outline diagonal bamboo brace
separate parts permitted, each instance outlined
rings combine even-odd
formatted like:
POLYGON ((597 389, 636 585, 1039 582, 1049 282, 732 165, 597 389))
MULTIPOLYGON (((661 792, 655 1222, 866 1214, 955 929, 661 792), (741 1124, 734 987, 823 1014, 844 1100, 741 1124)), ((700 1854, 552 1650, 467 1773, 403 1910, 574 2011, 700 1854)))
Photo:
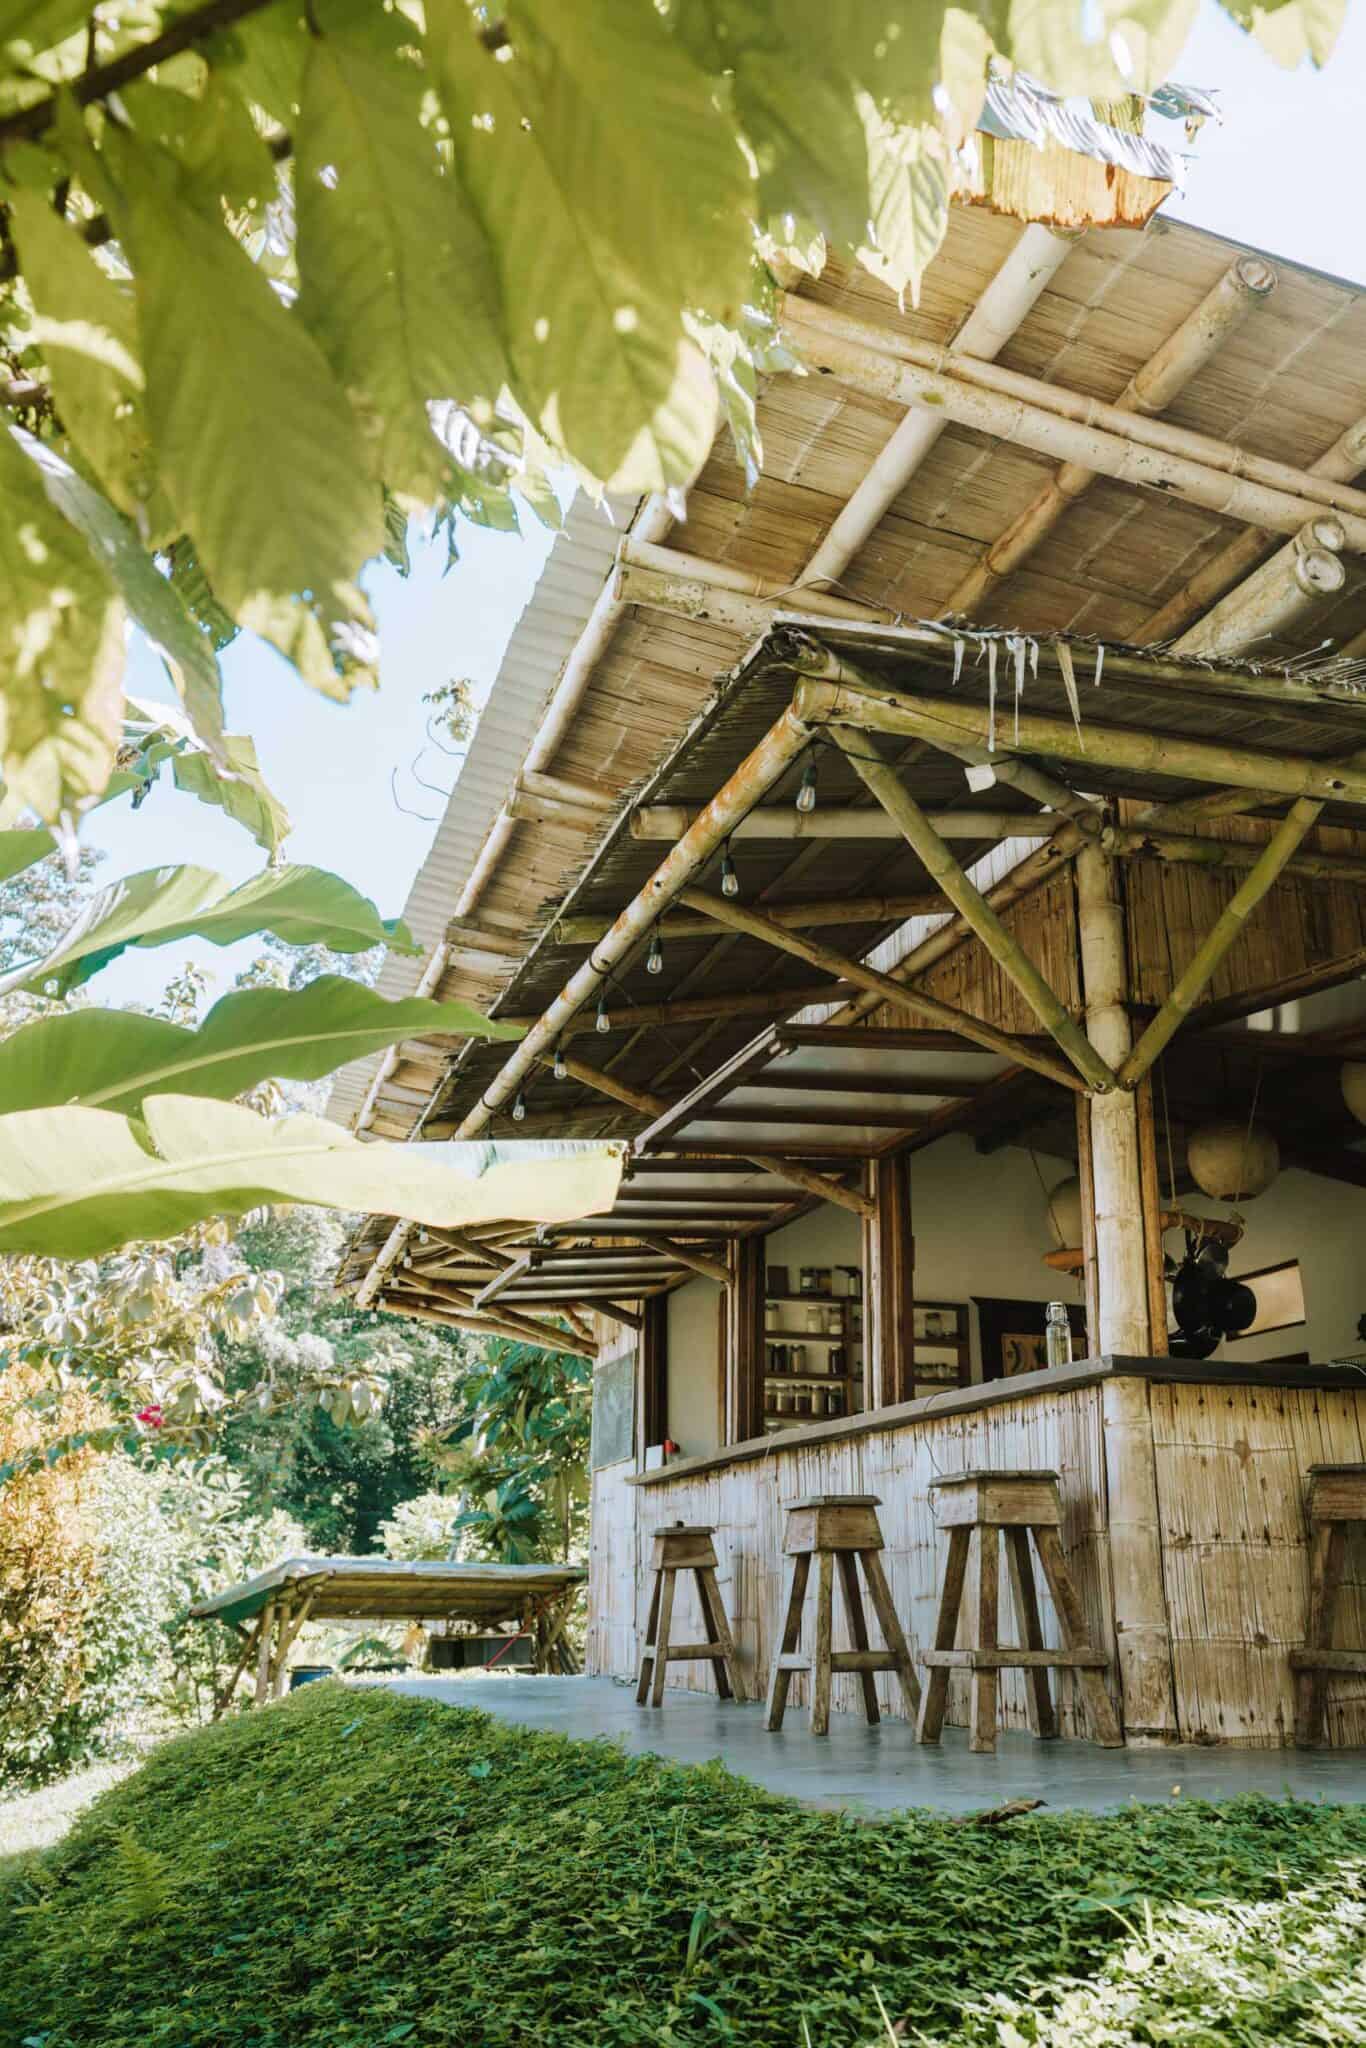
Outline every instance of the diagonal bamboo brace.
POLYGON ((954 908, 964 917, 1090 1088, 1103 1092, 1116 1086, 1118 1078, 967 876, 915 800, 907 792, 893 769, 861 750, 857 739, 832 725, 830 732, 867 788, 889 814, 954 908))
POLYGON ((1135 1087, 1196 1005, 1223 959, 1241 934, 1250 915, 1269 890, 1319 816, 1323 803, 1301 798, 1293 806, 1247 876, 1212 927, 1163 1004, 1120 1069, 1119 1081, 1126 1089, 1135 1087))
POLYGON ((910 988, 803 935, 779 926, 758 910, 690 888, 682 893, 681 900, 724 925, 810 962, 839 960, 843 978, 864 988, 892 1006, 923 1017, 1016 1064, 1028 1066, 1061 1085, 1079 1090, 1082 1085, 1068 1068, 1032 1046, 960 1010, 910 988))

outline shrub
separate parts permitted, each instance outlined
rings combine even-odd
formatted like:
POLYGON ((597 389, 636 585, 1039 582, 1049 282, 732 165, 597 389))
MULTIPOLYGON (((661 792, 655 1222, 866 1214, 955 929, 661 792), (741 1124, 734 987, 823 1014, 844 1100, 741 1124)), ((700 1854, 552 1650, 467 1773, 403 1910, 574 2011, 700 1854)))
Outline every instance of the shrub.
POLYGON ((379 1534, 383 1555, 394 1560, 444 1560, 459 1554, 454 1541, 454 1526, 460 1503, 450 1495, 434 1492, 427 1492, 399 1504, 388 1519, 380 1523, 379 1534))
POLYGON ((103 1796, 61 1846, 23 1869, 0 1908, 0 2041, 76 2048, 610 2048, 887 2048, 879 1998, 903 2042, 973 2048, 1125 2048, 1177 2040, 1194 2048, 1314 2048, 1366 2039, 1365 1810, 1251 1798, 1022 1819, 983 1828, 912 1810, 887 1824, 799 1808, 713 1766, 687 1767, 519 1727, 468 1709, 331 1683, 164 1746, 141 1771, 103 1796))

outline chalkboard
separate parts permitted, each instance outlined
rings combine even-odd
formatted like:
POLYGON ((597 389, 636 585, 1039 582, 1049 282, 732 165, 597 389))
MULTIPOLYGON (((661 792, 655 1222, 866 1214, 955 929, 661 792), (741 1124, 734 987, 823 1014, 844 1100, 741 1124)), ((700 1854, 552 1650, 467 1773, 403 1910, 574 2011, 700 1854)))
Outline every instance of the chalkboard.
POLYGON ((615 1464, 631 1458, 634 1448, 635 1354, 629 1351, 596 1367, 593 1378, 591 1445, 590 1461, 593 1469, 615 1464))

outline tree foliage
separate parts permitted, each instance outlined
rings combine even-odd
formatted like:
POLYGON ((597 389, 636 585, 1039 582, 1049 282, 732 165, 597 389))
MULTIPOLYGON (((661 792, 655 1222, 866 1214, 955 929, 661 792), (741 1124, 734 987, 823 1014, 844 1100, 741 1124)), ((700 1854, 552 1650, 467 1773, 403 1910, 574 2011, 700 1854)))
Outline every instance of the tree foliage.
POLYGON ((510 1563, 569 1558, 584 1553, 587 1531, 591 1366, 580 1356, 502 1340, 489 1340, 481 1364, 465 1387, 465 1411, 454 1427, 427 1445, 428 1460, 458 1499, 452 1527, 456 1554, 478 1555, 510 1563))
MULTIPOLYGON (((392 543, 393 510, 516 525, 516 497, 553 520, 546 464, 569 464, 594 485, 633 492, 687 486, 711 447, 720 388, 735 419, 768 347, 761 257, 784 245, 816 261, 824 238, 911 291, 936 249, 992 65, 1035 72, 1051 88, 1117 104, 1159 86, 1189 31, 1195 0, 919 0, 913 5, 761 0, 425 0, 214 0, 107 12, 45 0, 0 15, 4 407, 0 468, 9 516, 0 546, 0 645, 6 650, 0 753, 10 796, 52 822, 100 795, 118 758, 125 619, 136 618, 162 650, 204 747, 226 766, 216 648, 240 625, 266 635, 313 686, 340 698, 374 677, 376 648, 359 572, 392 543)), ((1226 5, 1281 63, 1329 55, 1345 0, 1226 5)))

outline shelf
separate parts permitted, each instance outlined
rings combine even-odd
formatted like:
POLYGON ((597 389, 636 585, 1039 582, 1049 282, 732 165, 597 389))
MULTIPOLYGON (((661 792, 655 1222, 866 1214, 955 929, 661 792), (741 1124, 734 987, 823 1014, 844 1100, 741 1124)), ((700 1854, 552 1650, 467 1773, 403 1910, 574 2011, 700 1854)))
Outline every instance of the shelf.
POLYGON ((862 1345, 862 1332, 852 1336, 848 1333, 838 1333, 785 1329, 766 1329, 764 1335, 767 1342, 807 1342, 835 1347, 841 1347, 852 1343, 862 1345))
POLYGON ((861 1306, 864 1299, 862 1293, 854 1295, 837 1295, 828 1293, 796 1292, 787 1293, 767 1293, 764 1299, 768 1301, 802 1301, 810 1303, 861 1306))
POLYGON ((771 1380, 793 1385, 833 1385, 862 1383, 862 1373, 841 1374, 773 1371, 766 1371, 763 1377, 766 1382, 771 1380))

